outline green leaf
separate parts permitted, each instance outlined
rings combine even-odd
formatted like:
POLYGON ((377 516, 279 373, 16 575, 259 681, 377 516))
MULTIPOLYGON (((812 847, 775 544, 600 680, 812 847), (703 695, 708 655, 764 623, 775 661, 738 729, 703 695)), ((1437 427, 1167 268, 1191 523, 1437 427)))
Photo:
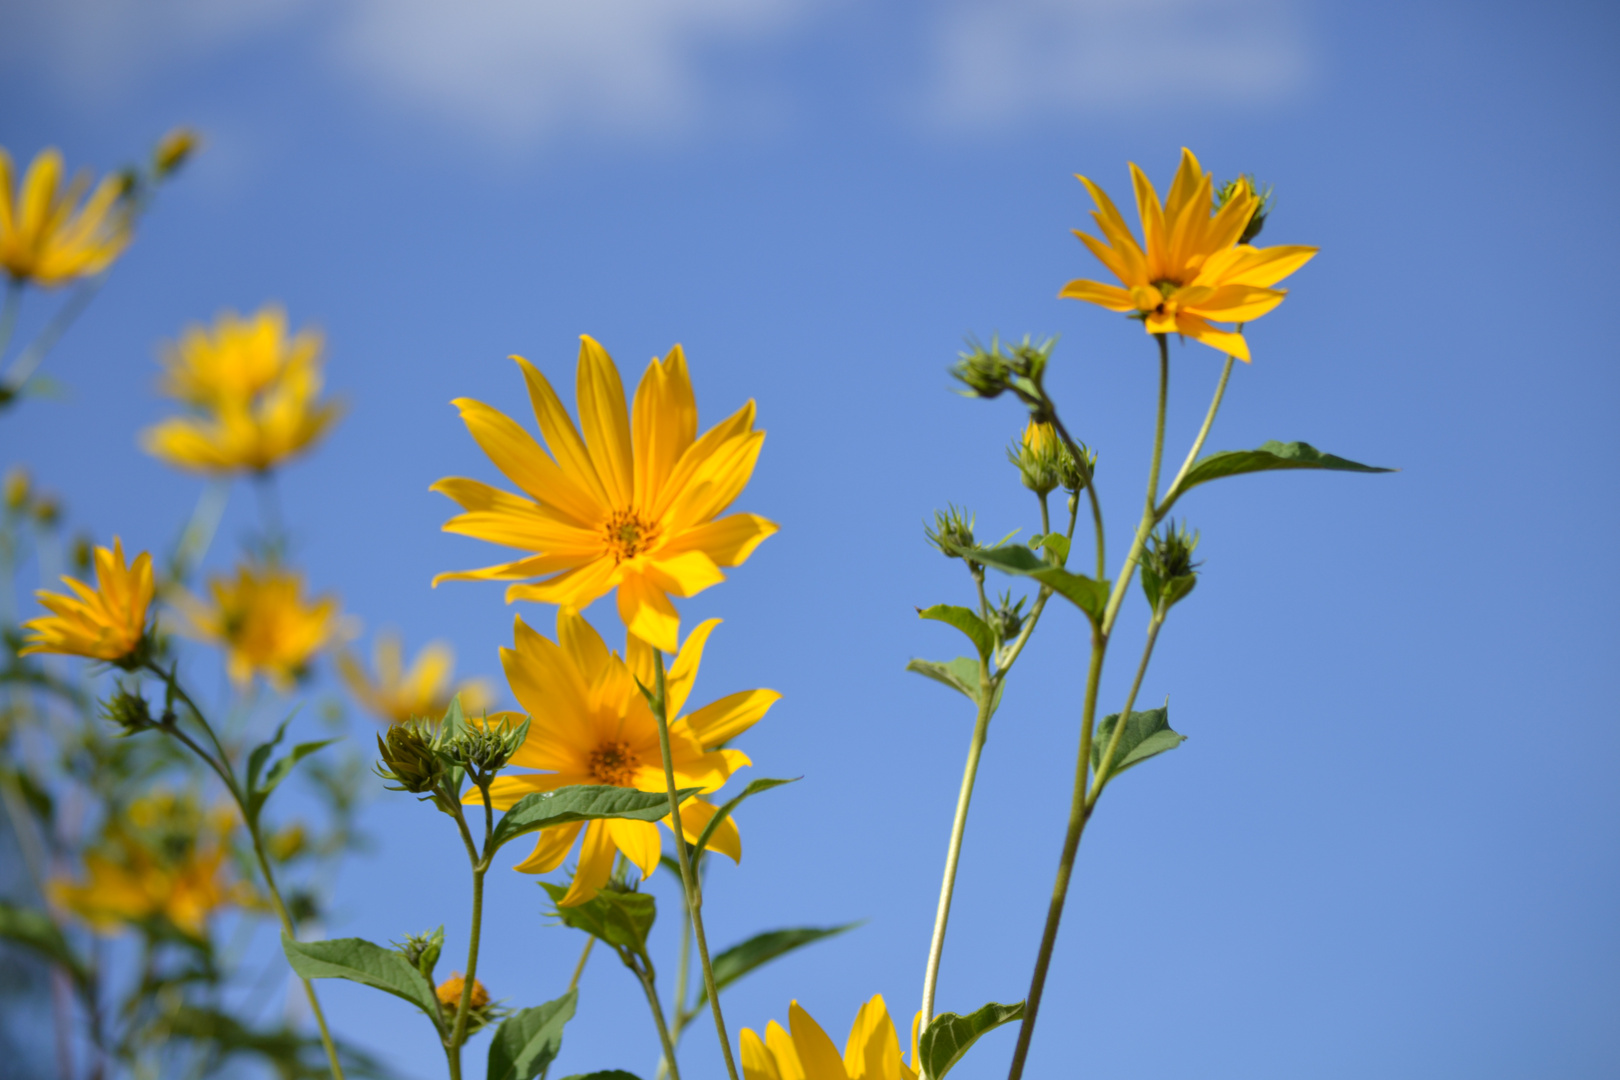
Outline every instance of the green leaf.
POLYGON ((578 905, 563 907, 561 901, 568 891, 568 886, 540 882, 555 906, 553 914, 566 926, 583 931, 617 949, 627 949, 638 954, 644 951, 647 937, 656 919, 656 902, 652 894, 604 887, 590 900, 578 905))
POLYGON ((264 779, 263 786, 255 790, 250 789, 248 805, 250 815, 256 820, 259 813, 268 797, 302 759, 319 750, 340 740, 339 738, 306 742, 295 745, 289 753, 275 762, 270 768, 264 779))
POLYGON ((1052 565, 1023 545, 1006 545, 1000 547, 975 549, 971 556, 974 560, 1009 574, 1031 577, 1067 598, 1078 607, 1095 623, 1101 621, 1111 586, 1108 580, 1096 580, 1052 565))
POLYGON ((0 900, 0 936, 32 949, 67 971, 81 988, 88 985, 87 968, 74 952, 61 932, 44 911, 16 906, 0 900))
MULTIPOLYGON (((717 988, 722 990, 745 975, 787 953, 802 947, 844 933, 863 924, 859 921, 839 926, 824 928, 807 927, 776 930, 757 935, 716 955, 711 964, 717 988)), ((707 1000, 707 987, 700 987, 697 1005, 702 1006, 707 1000)))
POLYGON ((433 986, 400 952, 382 947, 360 938, 346 938, 307 942, 300 942, 283 933, 281 938, 284 953, 294 972, 304 979, 341 978, 377 988, 408 1001, 426 1013, 442 1033, 442 1021, 433 986))
MULTIPOLYGON (((952 688, 963 694, 977 705, 979 698, 979 662, 971 658, 961 657, 948 662, 936 662, 918 659, 910 660, 905 669, 918 673, 952 688)), ((992 704, 992 713, 998 708, 1005 683, 996 685, 995 698, 992 704)))
POLYGON ((564 1025, 573 1017, 577 1002, 577 992, 571 989, 562 997, 542 1005, 520 1010, 507 1017, 496 1030, 490 1045, 486 1075, 489 1080, 533 1080, 554 1060, 560 1049, 564 1025))
POLYGON ((1183 479, 1177 490, 1177 495, 1199 484, 1224 477, 1263 471, 1305 469, 1375 473, 1393 473, 1393 469, 1369 466, 1319 451, 1307 443, 1268 441, 1256 450, 1215 452, 1197 461, 1183 479))
POLYGON ((248 759, 246 777, 246 788, 250 794, 258 789, 259 779, 265 764, 276 746, 281 742, 292 717, 291 715, 278 726, 274 737, 254 748, 248 759))
MULTIPOLYGON (((572 785, 549 792, 538 792, 524 797, 505 813, 492 834, 492 850, 521 835, 541 829, 584 821, 613 818, 647 821, 657 821, 669 815, 668 795, 663 792, 647 792, 609 785, 572 785)), ((697 793, 700 789, 681 789, 676 795, 681 802, 697 793)))
POLYGON ((694 844, 689 849, 693 860, 706 848, 714 833, 723 821, 746 799, 756 794, 794 782, 800 778, 777 779, 769 778, 760 778, 749 783, 743 791, 720 806, 705 825, 694 844))
MULTIPOLYGON (((1152 757, 1178 747, 1187 738, 1169 728, 1167 707, 1144 711, 1132 711, 1121 738, 1106 780, 1152 757)), ((1099 723, 1091 748, 1091 762, 1094 769, 1100 770, 1103 755, 1118 723, 1119 714, 1110 714, 1099 723)))
POLYGON ((927 1080, 940 1080, 960 1061, 979 1038, 994 1028, 1024 1017, 1024 1002, 1008 1005, 989 1003, 967 1017, 951 1013, 938 1014, 927 1026, 918 1041, 918 1055, 921 1060, 922 1071, 927 1080))
POLYGON ((979 616, 967 608, 953 605, 937 604, 925 609, 917 609, 921 618, 944 622, 960 630, 970 639, 981 657, 988 658, 993 651, 995 642, 992 630, 979 616))
POLYGON ((1031 538, 1030 545, 1033 548, 1037 546, 1055 554, 1059 566, 1066 564, 1071 546, 1070 538, 1061 533, 1048 533, 1031 538))

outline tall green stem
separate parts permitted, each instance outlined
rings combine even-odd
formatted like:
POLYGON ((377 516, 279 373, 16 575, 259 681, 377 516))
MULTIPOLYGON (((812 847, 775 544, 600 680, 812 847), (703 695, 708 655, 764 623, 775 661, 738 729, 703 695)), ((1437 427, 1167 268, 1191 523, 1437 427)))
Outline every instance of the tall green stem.
POLYGON ((639 956, 639 963, 632 963, 637 957, 627 957, 626 961, 642 986, 654 1018, 663 1052, 660 1073, 667 1069, 671 1080, 680 1080, 673 1044, 665 1015, 657 992, 654 968, 648 955, 643 951, 639 956))
POLYGON ((12 338, 20 308, 23 286, 20 279, 8 276, 3 304, 0 308, 0 360, 3 358, 12 338))
POLYGON ((468 853, 472 872, 472 907, 470 923, 468 954, 461 994, 447 1048, 451 1080, 461 1080, 461 1049, 466 1040, 473 989, 475 984, 481 937, 481 921, 484 880, 489 864, 493 818, 493 811, 487 786, 479 785, 485 811, 484 843, 481 850, 474 842, 458 802, 455 816, 468 853))
POLYGON ((1167 610, 1162 606, 1154 612, 1150 622, 1144 649, 1133 682, 1108 743, 1099 761, 1087 801, 1088 814, 1095 805, 1112 774, 1112 765, 1147 669, 1167 610))
POLYGON ((710 1010, 714 1020, 724 1061, 730 1080, 740 1080, 726 1029, 712 968, 701 911, 701 885, 695 880, 680 814, 680 802, 674 774, 667 715, 666 678, 662 652, 654 649, 656 682, 652 710, 658 730, 678 863, 680 867, 683 889, 703 972, 710 1010))
POLYGON ((1067 826, 1054 886, 1008 1080, 1020 1080, 1027 1058, 1077 852, 1092 806, 1088 798, 1090 783, 1090 758, 1095 727, 1097 691, 1112 628, 1140 555, 1158 518, 1157 493, 1163 453, 1169 379, 1168 338, 1155 334, 1159 355, 1159 381, 1154 439, 1144 511, 1127 558, 1116 579, 1102 619, 1094 629, 1082 715, 1081 732, 1067 826))
POLYGON ((83 283, 62 306, 31 343, 22 351, 0 379, 0 403, 19 393, 57 341, 89 304, 99 290, 106 277, 103 273, 83 283))

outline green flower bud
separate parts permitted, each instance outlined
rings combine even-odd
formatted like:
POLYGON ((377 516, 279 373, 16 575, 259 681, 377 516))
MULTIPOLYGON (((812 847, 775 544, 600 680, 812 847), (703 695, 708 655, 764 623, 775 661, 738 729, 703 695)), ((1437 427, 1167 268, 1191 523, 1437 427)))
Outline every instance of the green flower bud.
POLYGON ((1002 595, 995 610, 991 612, 990 626, 999 642, 1006 642, 1014 640, 1022 629, 1025 616, 1022 609, 1028 597, 1021 597, 1014 602, 1010 591, 1002 595))
POLYGON ((948 558, 966 558, 976 546, 973 530, 974 516, 965 510, 952 505, 945 511, 935 511, 935 524, 931 527, 925 526, 925 535, 928 542, 948 558))
POLYGON ((1140 561, 1144 592, 1155 611, 1166 611, 1188 595, 1196 585, 1198 564, 1192 557, 1199 540, 1199 533, 1188 531, 1184 524, 1179 526, 1172 520, 1150 538, 1140 561))
POLYGON ((137 689, 132 690, 119 682, 112 697, 101 703, 104 718, 120 728, 126 734, 133 734, 153 726, 157 723, 152 716, 149 704, 137 689))
POLYGON ((1217 212, 1239 193, 1251 194, 1257 197, 1258 203, 1237 243, 1249 244, 1259 235, 1274 204, 1273 188, 1268 185, 1262 192, 1252 175, 1244 174, 1233 180, 1224 183, 1216 190, 1214 207, 1217 212))
POLYGON ((404 942, 394 942, 395 946, 431 983, 435 966, 441 954, 444 940, 444 930, 442 925, 430 933, 409 935, 404 942))
POLYGON ((446 767, 439 753, 438 741, 428 725, 415 721, 391 725, 385 735, 378 735, 377 739, 381 760, 375 768, 379 776, 398 785, 389 789, 421 794, 434 792, 444 780, 446 767))
POLYGON ((507 764, 526 739, 529 723, 527 716, 519 725, 512 724, 512 714, 503 714, 498 720, 492 721, 487 718, 481 726, 470 726, 444 746, 444 753, 453 763, 466 770, 481 787, 507 764))

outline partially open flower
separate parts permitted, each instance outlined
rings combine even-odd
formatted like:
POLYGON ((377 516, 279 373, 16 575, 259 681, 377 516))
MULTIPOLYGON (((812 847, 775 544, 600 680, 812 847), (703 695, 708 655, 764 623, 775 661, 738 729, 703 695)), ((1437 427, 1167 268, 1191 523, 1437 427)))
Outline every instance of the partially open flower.
POLYGON ((54 614, 26 622, 23 627, 32 633, 21 650, 22 654, 53 653, 128 664, 137 660, 146 637, 147 614, 155 589, 150 554, 143 552, 131 564, 127 563, 120 539, 115 538, 112 550, 98 546, 94 555, 97 583, 95 590, 73 578, 61 578, 75 595, 38 591, 40 602, 54 614))
POLYGON ((81 173, 63 189, 61 185, 64 168, 62 156, 54 147, 40 152, 33 160, 19 190, 13 193, 13 165, 10 155, 0 147, 0 267, 15 280, 52 288, 101 273, 119 256, 131 239, 132 220, 125 200, 126 184, 116 176, 105 177, 86 200, 90 182, 88 174, 81 173))

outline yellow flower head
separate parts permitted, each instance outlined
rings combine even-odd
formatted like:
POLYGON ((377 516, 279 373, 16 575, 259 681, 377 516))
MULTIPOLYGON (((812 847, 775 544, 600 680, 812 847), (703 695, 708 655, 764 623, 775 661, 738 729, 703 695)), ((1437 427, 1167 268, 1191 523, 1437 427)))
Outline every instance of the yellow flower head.
POLYGON ((1100 240, 1076 230, 1076 235, 1119 281, 1122 287, 1086 280, 1070 281, 1059 295, 1095 303, 1111 311, 1136 313, 1152 334, 1179 333, 1248 362, 1251 356, 1241 332, 1216 329, 1210 321, 1244 323, 1260 317, 1281 303, 1287 292, 1271 287, 1303 266, 1318 251, 1315 247, 1287 246, 1257 248, 1239 241, 1262 201, 1246 180, 1238 182, 1224 206, 1215 211, 1212 175, 1203 170, 1191 151, 1184 149, 1180 167, 1162 206, 1150 181, 1134 163, 1130 165, 1145 244, 1140 246, 1117 209, 1102 189, 1086 177, 1080 177, 1099 208, 1092 215, 1104 237, 1100 240))
MULTIPOLYGON (((465 978, 458 971, 436 987, 436 996, 441 1005, 452 1012, 459 1008, 461 998, 465 985, 465 978)), ((469 997, 469 1009, 481 1009, 489 1003, 489 996, 481 981, 475 979, 469 997)))
POLYGON ((184 593, 175 599, 190 626, 184 627, 190 635, 226 649, 228 674, 239 686, 249 683, 255 675, 264 675, 277 689, 286 689, 303 674, 316 654, 333 640, 339 629, 338 601, 328 595, 306 602, 302 575, 280 567, 242 565, 233 578, 212 578, 209 583, 211 604, 184 593))
POLYGON ((541 372, 517 356, 548 453, 516 421, 470 398, 454 401, 471 433, 499 469, 525 493, 518 497, 470 479, 447 478, 432 486, 466 510, 446 523, 444 530, 534 552, 534 556, 479 570, 440 574, 434 581, 548 579, 507 588, 506 601, 530 600, 581 608, 616 588, 620 618, 633 634, 665 652, 675 651, 680 621, 669 595, 688 597, 725 579, 719 568, 740 565, 778 526, 746 512, 719 517, 747 485, 765 434, 754 429, 753 401, 699 437, 697 409, 681 347, 650 364, 638 388, 632 411, 627 410, 620 375, 606 351, 589 336, 582 338, 576 389, 583 438, 541 372))
POLYGON ((396 634, 378 634, 374 649, 375 678, 370 674, 356 657, 346 652, 338 657, 339 669, 351 692, 364 708, 380 719, 390 723, 400 723, 416 717, 435 719, 443 715, 453 697, 459 694, 465 714, 476 715, 487 709, 494 698, 488 682, 482 679, 467 680, 453 686, 454 654, 448 643, 432 642, 419 652, 408 670, 404 666, 401 641, 396 634))
POLYGON ((82 172, 62 190, 63 158, 55 148, 45 149, 34 158, 19 190, 13 195, 13 164, 10 155, 0 147, 0 266, 14 279, 53 287, 102 272, 119 256, 131 238, 132 220, 124 198, 126 184, 118 177, 106 176, 85 200, 90 178, 82 172))
MULTIPOLYGON (((652 647, 633 635, 628 638, 625 658, 610 652, 597 632, 572 607, 559 609, 555 644, 516 619, 514 649, 502 649, 503 667, 515 698, 532 719, 526 741, 510 761, 546 773, 498 776, 490 789, 494 805, 504 811, 529 794, 572 785, 613 785, 654 792, 667 790, 656 722, 635 682, 653 686, 655 671, 652 647)), ((781 695, 763 688, 734 693, 682 717, 708 637, 720 620, 709 620, 693 629, 666 675, 666 693, 672 761, 677 786, 715 792, 736 769, 751 763, 741 751, 719 747, 761 719, 781 695)), ((573 883, 560 905, 571 906, 589 901, 609 878, 617 851, 649 876, 658 866, 662 839, 651 822, 609 819, 542 829, 532 854, 516 870, 542 874, 560 867, 583 829, 584 838, 573 883)), ((681 806, 682 832, 693 842, 715 812, 712 804, 694 797, 681 806)), ((715 830, 709 845, 737 861, 741 853, 738 831, 729 817, 715 830)), ((463 801, 477 804, 482 799, 475 789, 463 801)))
POLYGON ((124 659, 136 651, 146 630, 147 613, 154 594, 154 579, 150 555, 142 551, 130 565, 126 561, 120 538, 115 538, 113 548, 96 547, 94 556, 97 584, 95 589, 64 575, 62 579, 75 595, 38 591, 38 600, 54 614, 25 622, 24 627, 34 635, 27 640, 20 653, 56 653, 112 662, 124 659))
MULTIPOLYGON (((825 1031, 794 1000, 789 1009, 791 1034, 774 1021, 768 1023, 763 1041, 752 1029, 743 1029, 740 1037, 741 1063, 745 1080, 916 1080, 918 1073, 903 1060, 896 1031, 881 994, 873 996, 858 1012, 842 1057, 825 1031)), ((916 1057, 914 1038, 912 1058, 915 1065, 916 1057)))
POLYGON ((257 906, 259 899, 247 883, 232 881, 229 874, 230 837, 236 818, 230 809, 205 810, 193 796, 160 791, 131 803, 124 814, 111 817, 98 843, 84 856, 85 883, 59 877, 48 884, 50 899, 104 934, 160 917, 194 939, 205 939, 208 917, 225 906, 257 906))
POLYGON ((308 328, 289 338, 285 313, 269 305, 247 320, 227 311, 218 318, 211 332, 199 326, 188 327, 178 343, 164 347, 162 391, 193 409, 189 414, 172 417, 142 432, 142 444, 148 452, 178 467, 202 471, 268 470, 308 448, 328 430, 342 412, 339 404, 319 401, 323 384, 320 334, 308 328))

